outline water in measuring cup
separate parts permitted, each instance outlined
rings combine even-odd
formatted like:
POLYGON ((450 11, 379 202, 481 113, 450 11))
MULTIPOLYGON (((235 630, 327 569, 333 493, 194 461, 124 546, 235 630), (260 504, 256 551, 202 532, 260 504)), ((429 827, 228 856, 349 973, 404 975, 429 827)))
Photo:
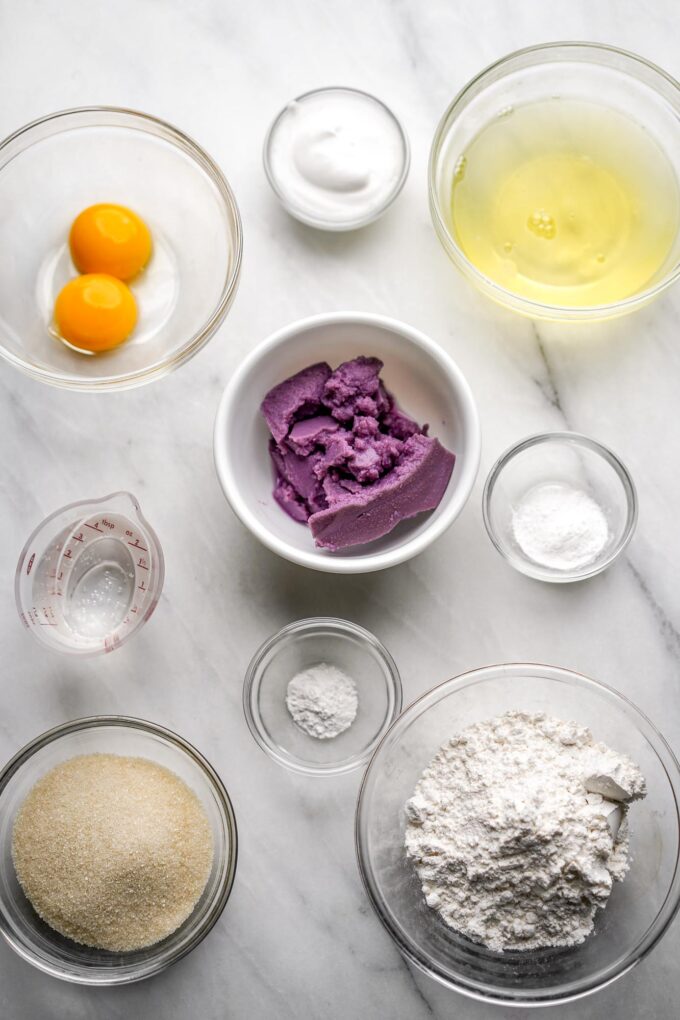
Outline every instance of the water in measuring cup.
POLYGON ((64 596, 63 616, 66 624, 73 633, 84 638, 103 638, 112 633, 122 622, 130 606, 134 590, 134 563, 129 552, 121 542, 113 539, 103 538, 87 547, 75 562, 64 596))

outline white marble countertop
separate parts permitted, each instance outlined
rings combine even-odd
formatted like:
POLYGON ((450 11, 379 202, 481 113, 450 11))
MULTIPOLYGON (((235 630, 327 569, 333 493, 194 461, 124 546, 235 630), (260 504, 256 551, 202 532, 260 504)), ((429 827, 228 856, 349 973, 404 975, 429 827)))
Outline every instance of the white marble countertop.
MULTIPOLYGON (((298 0, 120 0, 115 5, 96 0, 0 0, 0 135, 56 109, 99 102, 155 112, 189 132, 218 160, 234 188, 244 221, 245 255, 240 292, 223 329, 192 362, 158 384, 109 396, 71 394, 39 385, 0 363, 0 437, 4 534, 0 549, 0 639, 3 651, 0 757, 3 761, 44 728, 85 714, 107 712, 140 715, 180 731, 214 763, 232 794, 240 830, 240 860, 233 894, 217 927, 195 952, 161 976, 138 985, 103 991, 72 986, 41 975, 0 943, 0 1016, 5 1020, 52 1020, 287 1018, 483 1018, 527 1014, 477 1004, 439 986, 408 968, 373 914, 361 887, 353 851, 353 812, 360 776, 314 781, 286 773, 259 751, 246 728, 240 705, 243 671, 257 644, 285 622, 316 613, 346 616, 373 630, 390 648, 403 674, 406 701, 459 671, 496 661, 538 660, 575 668, 615 685, 639 703, 680 751, 678 530, 680 431, 676 423, 680 361, 677 333, 680 289, 633 318, 573 332, 513 318, 474 293, 448 262, 430 226, 424 172, 433 129, 448 100, 469 77, 495 58, 523 45, 562 38, 598 40, 631 48, 678 75, 678 26, 674 0, 514 0, 357 0, 345 4, 298 0), (275 328, 307 314, 347 308, 391 314, 417 326, 444 345, 466 373, 478 401, 484 436, 482 467, 472 499, 450 532, 417 560, 386 573, 345 578, 314 574, 275 558, 245 532, 223 500, 212 464, 211 431, 219 394, 241 357, 275 328), (161 539, 168 563, 164 593, 152 622, 114 655, 77 663, 43 650, 19 624, 12 595, 16 560, 27 535, 43 516, 68 502, 122 488, 134 491, 161 539), (483 528, 479 501, 484 475, 501 450, 524 434, 555 427, 572 427, 609 443, 627 461, 640 491, 640 523, 626 557, 603 576, 579 586, 543 586, 514 573, 491 547, 483 528), (414 161, 405 191, 382 221, 350 236, 322 235, 292 222, 278 206, 261 171, 260 146, 269 120, 287 98, 322 84, 347 84, 372 90, 396 108, 410 136, 414 161)), ((680 994, 680 921, 644 963, 601 994, 555 1011, 560 1018, 675 1018, 680 994)))

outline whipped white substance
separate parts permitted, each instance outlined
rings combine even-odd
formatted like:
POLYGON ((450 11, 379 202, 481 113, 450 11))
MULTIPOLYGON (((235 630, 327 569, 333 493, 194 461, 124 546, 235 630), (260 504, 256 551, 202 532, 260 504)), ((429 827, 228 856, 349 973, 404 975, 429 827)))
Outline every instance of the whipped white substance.
POLYGON ((465 728, 442 747, 423 773, 406 808, 405 848, 409 857, 414 861, 426 902, 452 928, 496 951, 578 945, 593 931, 596 909, 605 907, 615 880, 623 880, 627 870, 628 840, 627 811, 630 803, 645 796, 645 781, 638 767, 627 757, 594 740, 588 728, 552 717, 515 711, 465 728))
POLYGON ((393 196, 399 185, 407 156, 404 140, 396 120, 379 102, 366 94, 344 89, 326 89, 308 95, 289 104, 273 129, 268 148, 270 172, 286 205, 291 213, 306 222, 335 229, 351 228, 377 215, 393 196))

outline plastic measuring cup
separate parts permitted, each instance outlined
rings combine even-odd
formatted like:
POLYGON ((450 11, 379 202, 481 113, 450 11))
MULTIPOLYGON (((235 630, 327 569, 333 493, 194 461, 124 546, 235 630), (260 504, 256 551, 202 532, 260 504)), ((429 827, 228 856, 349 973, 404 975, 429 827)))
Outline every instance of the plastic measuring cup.
POLYGON ((31 535, 20 556, 15 579, 15 591, 18 610, 24 624, 40 642, 53 649, 74 654, 94 654, 113 651, 136 632, 150 617, 158 602, 164 580, 164 559, 157 537, 142 515, 136 497, 122 490, 98 500, 71 503, 46 518, 31 535))

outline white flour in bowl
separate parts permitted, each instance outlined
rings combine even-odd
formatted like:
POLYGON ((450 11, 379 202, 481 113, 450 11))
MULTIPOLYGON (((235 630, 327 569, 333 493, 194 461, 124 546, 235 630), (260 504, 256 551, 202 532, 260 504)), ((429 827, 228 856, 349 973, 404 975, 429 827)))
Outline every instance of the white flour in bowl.
POLYGON ((587 728, 542 714, 509 713, 468 727, 442 747, 424 771, 406 808, 406 852, 415 864, 427 904, 437 910, 447 925, 493 950, 523 950, 580 944, 592 931, 596 909, 606 905, 614 880, 622 880, 628 868, 628 830, 626 819, 629 802, 645 796, 645 781, 638 767, 628 758, 595 741, 587 728))

